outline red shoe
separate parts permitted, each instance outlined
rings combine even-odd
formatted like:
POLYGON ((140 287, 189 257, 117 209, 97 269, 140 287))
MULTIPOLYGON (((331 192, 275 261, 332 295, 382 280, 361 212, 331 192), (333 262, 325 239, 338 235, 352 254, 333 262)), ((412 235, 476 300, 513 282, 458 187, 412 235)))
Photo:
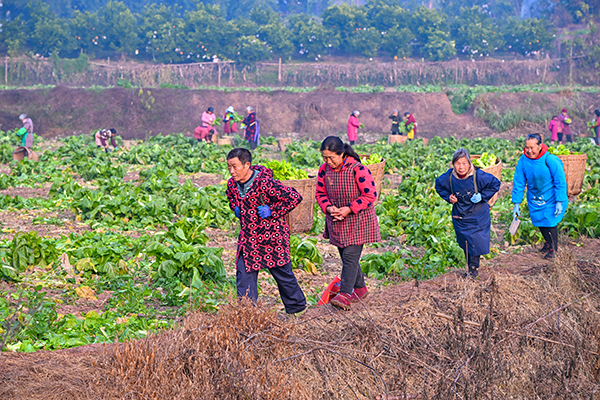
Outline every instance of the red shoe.
POLYGON ((349 310, 351 307, 351 295, 349 294, 340 292, 329 302, 334 306, 340 308, 344 310, 349 310))
POLYGON ((363 300, 367 297, 368 293, 367 287, 366 286, 361 288, 356 288, 354 289, 350 299, 352 303, 356 303, 361 301, 363 300))

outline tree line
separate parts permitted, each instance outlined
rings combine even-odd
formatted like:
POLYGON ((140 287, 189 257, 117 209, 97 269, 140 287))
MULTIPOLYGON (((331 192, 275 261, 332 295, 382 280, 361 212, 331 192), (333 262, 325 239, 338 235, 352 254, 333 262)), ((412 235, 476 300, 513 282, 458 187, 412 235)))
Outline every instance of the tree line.
POLYGON ((298 7, 311 11, 319 3, 324 9, 318 16, 308 13, 283 13, 275 0, 227 2, 210 4, 188 0, 179 0, 185 7, 172 2, 157 4, 144 1, 133 11, 122 1, 95 1, 97 8, 89 8, 90 1, 70 0, 28 1, 5 0, 0 8, 2 23, 0 35, 0 50, 10 55, 28 54, 46 57, 52 55, 70 59, 83 54, 90 58, 105 57, 114 54, 162 63, 178 63, 210 61, 215 58, 249 64, 276 58, 317 61, 328 55, 340 56, 379 57, 394 59, 416 57, 436 61, 456 57, 479 58, 496 54, 517 54, 528 56, 550 50, 555 39, 554 28, 544 19, 522 19, 515 15, 517 8, 498 1, 490 5, 477 0, 461 1, 462 7, 454 0, 441 0, 446 6, 435 8, 389 0, 369 0, 363 6, 339 5, 327 6, 328 0, 320 2, 298 1, 298 7), (76 7, 61 12, 59 5, 67 3, 71 6, 79 1, 89 7, 76 7), (239 12, 231 13, 231 6, 239 12), (244 13, 239 16, 240 6, 244 13))

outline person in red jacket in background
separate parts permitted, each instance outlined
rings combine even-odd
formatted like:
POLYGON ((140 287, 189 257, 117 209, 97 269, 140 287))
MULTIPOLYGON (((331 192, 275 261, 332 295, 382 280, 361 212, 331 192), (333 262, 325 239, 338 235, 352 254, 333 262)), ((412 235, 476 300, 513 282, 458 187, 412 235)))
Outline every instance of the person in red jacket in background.
POLYGON ((563 108, 561 112, 558 116, 559 121, 563 124, 563 133, 566 137, 567 142, 572 143, 573 141, 572 134, 570 126, 572 122, 571 118, 568 116, 567 109, 563 108))
POLYGON ((242 148, 235 148, 227 154, 227 164, 231 177, 227 184, 226 194, 231 208, 240 222, 240 229, 236 260, 236 281, 238 297, 248 296, 255 303, 258 297, 258 274, 261 269, 268 269, 277 283, 280 295, 287 313, 296 315, 306 310, 306 300, 292 270, 290 247, 290 230, 285 216, 302 202, 302 196, 293 188, 282 185, 280 181, 273 178, 273 171, 263 166, 251 166, 252 156, 249 150, 242 148))
POLYGON ((359 302, 367 296, 368 291, 364 281, 364 276, 359 264, 364 244, 377 242, 381 240, 379 226, 374 207, 377 194, 374 180, 369 169, 360 163, 360 157, 349 144, 345 144, 338 137, 329 136, 322 142, 320 150, 324 161, 319 170, 316 193, 316 201, 326 216, 324 238, 329 239, 331 244, 337 247, 342 261, 341 284, 339 293, 330 301, 332 305, 344 309, 350 309, 352 302, 359 302))
POLYGON ((358 129, 360 125, 358 118, 360 114, 360 112, 356 110, 350 115, 348 122, 348 126, 347 129, 348 139, 351 145, 354 145, 356 140, 357 140, 358 129))
POLYGON ((411 112, 406 112, 404 113, 405 123, 405 130, 407 133, 408 140, 412 140, 415 138, 417 131, 417 124, 415 119, 411 112))

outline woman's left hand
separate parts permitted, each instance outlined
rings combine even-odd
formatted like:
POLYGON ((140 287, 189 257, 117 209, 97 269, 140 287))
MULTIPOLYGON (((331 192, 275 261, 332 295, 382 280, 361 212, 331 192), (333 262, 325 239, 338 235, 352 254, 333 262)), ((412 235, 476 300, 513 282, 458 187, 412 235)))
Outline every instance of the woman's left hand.
POLYGON ((346 217, 352 212, 350 208, 350 207, 345 206, 337 209, 333 212, 331 214, 334 219, 334 220, 341 221, 346 217))

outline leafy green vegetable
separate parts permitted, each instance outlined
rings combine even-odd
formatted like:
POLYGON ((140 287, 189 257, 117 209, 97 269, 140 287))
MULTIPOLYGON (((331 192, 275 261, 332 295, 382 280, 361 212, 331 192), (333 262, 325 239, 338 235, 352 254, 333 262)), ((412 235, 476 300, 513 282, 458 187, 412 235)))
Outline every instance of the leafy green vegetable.
POLYGON ((276 160, 273 160, 266 164, 266 167, 272 169, 274 178, 280 180, 295 180, 308 179, 308 174, 304 171, 293 166, 289 163, 284 160, 280 161, 276 160))
POLYGON ((491 153, 484 152, 481 156, 480 158, 473 158, 472 163, 477 167, 482 168, 486 168, 494 166, 497 162, 497 156, 491 153))

